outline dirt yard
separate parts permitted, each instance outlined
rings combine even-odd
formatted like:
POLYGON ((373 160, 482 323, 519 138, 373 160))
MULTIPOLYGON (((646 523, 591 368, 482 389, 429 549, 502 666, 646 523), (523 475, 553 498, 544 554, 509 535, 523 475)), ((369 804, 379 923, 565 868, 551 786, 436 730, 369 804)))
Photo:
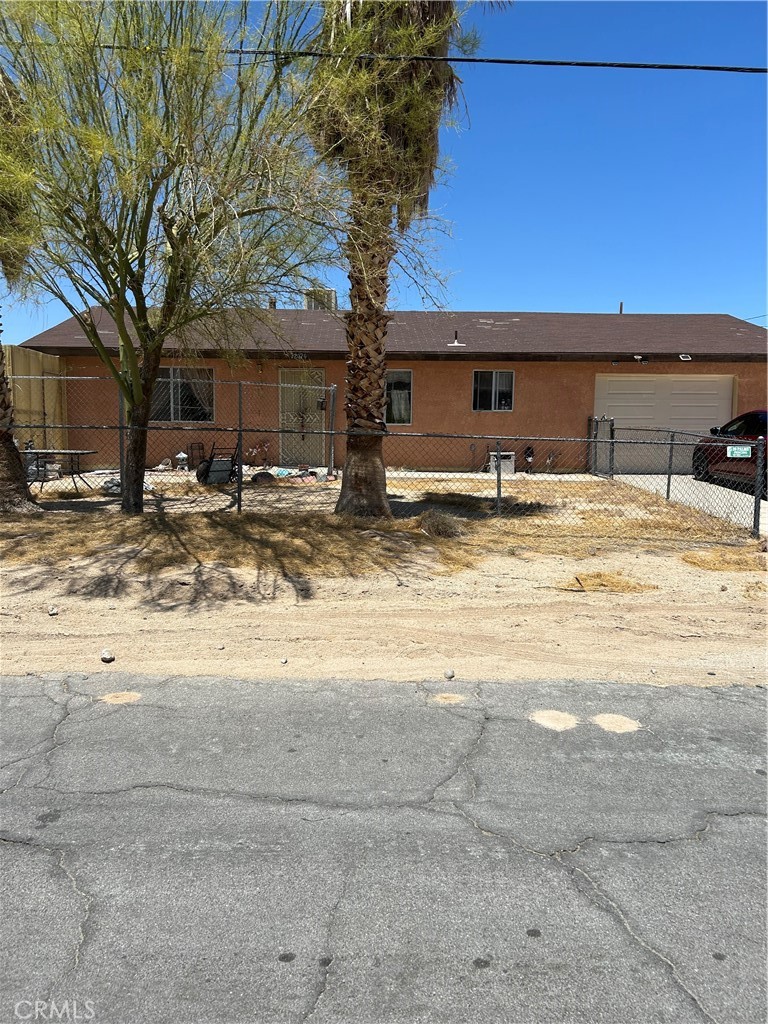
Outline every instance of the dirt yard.
POLYGON ((289 517, 206 515, 147 516, 127 520, 102 512, 27 517, 1 526, 3 671, 13 675, 47 672, 187 674, 205 677, 436 680, 453 671, 456 681, 553 679, 606 680, 664 685, 763 685, 765 678, 765 556, 751 540, 716 547, 695 533, 682 540, 652 536, 627 539, 534 531, 516 535, 513 525, 464 524, 462 537, 427 537, 419 519, 371 528, 319 514, 289 517), (115 654, 111 665, 100 661, 104 648, 115 654))

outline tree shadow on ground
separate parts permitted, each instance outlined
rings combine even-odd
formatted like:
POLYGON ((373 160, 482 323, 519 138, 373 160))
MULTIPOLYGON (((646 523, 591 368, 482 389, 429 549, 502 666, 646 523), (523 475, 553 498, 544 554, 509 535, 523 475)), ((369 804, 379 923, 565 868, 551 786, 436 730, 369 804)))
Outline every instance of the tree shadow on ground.
POLYGON ((405 500, 399 495, 392 494, 388 496, 391 509, 396 518, 408 518, 418 516, 430 509, 446 512, 465 519, 480 520, 490 517, 496 517, 509 519, 543 515, 558 512, 558 506, 537 501, 522 501, 510 496, 503 496, 498 505, 495 497, 480 496, 469 493, 457 492, 424 492, 419 500, 405 500))
POLYGON ((107 599, 132 598, 156 610, 199 609, 234 600, 260 604, 288 594, 300 603, 316 597, 316 579, 326 576, 357 576, 385 570, 395 578, 438 556, 430 540, 404 525, 381 524, 382 529, 370 529, 377 524, 325 514, 283 515, 278 513, 234 515, 230 512, 164 514, 160 512, 130 517, 79 510, 71 515, 27 518, 23 523, 13 524, 0 546, 13 561, 27 563, 27 571, 13 572, 13 588, 29 592, 43 589, 55 574, 65 596, 107 599), (23 543, 24 552, 12 550, 23 543))

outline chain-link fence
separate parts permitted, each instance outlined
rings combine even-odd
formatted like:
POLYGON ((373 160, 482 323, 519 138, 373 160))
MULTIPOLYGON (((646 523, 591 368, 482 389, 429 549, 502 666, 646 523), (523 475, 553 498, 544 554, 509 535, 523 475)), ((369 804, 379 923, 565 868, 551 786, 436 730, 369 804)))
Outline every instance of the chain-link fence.
MULTIPOLYGON (((765 441, 739 444, 732 439, 691 435, 677 431, 619 430, 608 420, 593 420, 584 438, 506 437, 390 432, 382 439, 389 504, 395 517, 411 518, 432 509, 467 520, 483 519, 514 527, 519 534, 564 533, 581 536, 672 537, 723 540, 758 533, 765 506, 765 441)), ((201 371, 196 379, 176 379, 170 370, 159 382, 147 435, 145 509, 178 512, 238 510, 259 513, 333 512, 339 496, 348 434, 330 429, 338 417, 335 388, 324 387, 305 370, 277 385, 216 381, 201 371)), ((129 434, 117 387, 110 378, 61 378, 45 409, 34 409, 34 422, 17 423, 14 436, 27 462, 30 491, 45 506, 119 508, 129 434)))

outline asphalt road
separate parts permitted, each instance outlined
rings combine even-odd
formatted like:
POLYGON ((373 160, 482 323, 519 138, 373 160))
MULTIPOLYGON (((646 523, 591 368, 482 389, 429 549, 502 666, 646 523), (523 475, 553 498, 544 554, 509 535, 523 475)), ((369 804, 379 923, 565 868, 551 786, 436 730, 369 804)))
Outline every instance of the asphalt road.
POLYGON ((303 683, 133 678, 118 674, 4 681, 1 855, 5 895, 0 1020, 89 1020, 127 1024, 294 1024, 493 1024, 559 1022, 758 1024, 765 1020, 765 690, 743 688, 697 689, 574 683, 486 684, 303 683), (133 703, 113 704, 94 699, 110 691, 133 691, 133 703))

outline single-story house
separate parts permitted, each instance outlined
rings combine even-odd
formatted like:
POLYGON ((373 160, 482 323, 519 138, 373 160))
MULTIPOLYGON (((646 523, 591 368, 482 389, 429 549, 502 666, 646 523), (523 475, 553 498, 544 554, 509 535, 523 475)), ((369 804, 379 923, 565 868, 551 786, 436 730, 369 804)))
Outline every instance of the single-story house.
MULTIPOLYGON (((586 314, 531 312, 445 312, 395 311, 388 330, 388 424, 390 435, 412 432, 528 437, 586 437, 589 417, 613 416, 618 426, 670 428, 703 433, 742 412, 766 406, 766 330, 751 323, 724 314, 586 314)), ((344 429, 343 394, 346 350, 342 313, 319 309, 271 310, 274 327, 267 326, 263 315, 241 319, 240 361, 233 361, 201 344, 194 368, 186 367, 169 351, 155 405, 158 425, 237 427, 239 415, 245 428, 344 429), (339 389, 333 424, 329 420, 332 403, 309 401, 299 385, 339 389), (259 402, 249 397, 239 412, 234 382, 272 386, 259 389, 259 402)), ((104 381, 76 381, 71 378, 106 377, 106 371, 73 318, 24 342, 21 348, 56 357, 67 382, 67 418, 72 426, 118 424, 116 389, 104 381)), ((483 453, 457 455, 457 448, 437 440, 418 444, 422 466, 469 468, 483 453)), ((272 461, 323 464, 323 439, 297 436, 272 461)), ((97 307, 91 312, 107 340, 117 337, 106 313, 97 307)), ((189 432, 166 437, 168 452, 189 440, 189 432)), ((87 439, 70 430, 70 445, 88 447, 87 439)), ((415 464, 404 456, 388 458, 390 464, 415 464)), ((342 444, 336 454, 343 463, 342 444)))

